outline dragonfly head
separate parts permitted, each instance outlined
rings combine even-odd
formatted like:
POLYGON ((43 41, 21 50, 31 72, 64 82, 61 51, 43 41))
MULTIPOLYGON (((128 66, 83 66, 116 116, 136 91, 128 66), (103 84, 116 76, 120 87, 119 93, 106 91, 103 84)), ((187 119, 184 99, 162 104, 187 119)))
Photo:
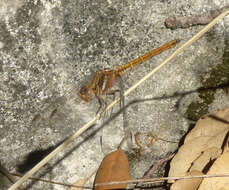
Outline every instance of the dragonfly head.
POLYGON ((86 86, 83 86, 81 89, 79 94, 82 99, 87 102, 89 102, 92 98, 93 100, 93 93, 91 89, 86 86))

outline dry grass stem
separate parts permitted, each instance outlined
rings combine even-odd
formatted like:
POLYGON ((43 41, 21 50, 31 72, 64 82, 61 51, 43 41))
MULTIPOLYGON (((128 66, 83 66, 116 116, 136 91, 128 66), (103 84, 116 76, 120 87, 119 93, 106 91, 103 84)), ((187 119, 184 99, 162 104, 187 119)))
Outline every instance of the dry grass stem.
MULTIPOLYGON (((92 189, 92 187, 80 186, 70 184, 58 182, 58 181, 49 180, 41 178, 34 177, 30 177, 27 179, 31 180, 42 181, 42 182, 54 184, 68 187, 84 188, 85 189, 92 189)), ((10 174, 18 177, 22 177, 23 175, 16 173, 10 173, 10 174)))
POLYGON ((157 178, 143 179, 138 179, 123 181, 116 181, 107 183, 103 183, 95 184, 95 186, 100 186, 122 184, 132 184, 141 183, 143 185, 147 184, 151 184, 165 181, 170 180, 186 179, 201 178, 208 178, 229 177, 229 173, 225 173, 227 174, 223 174, 207 175, 190 176, 171 177, 161 177, 157 178))
MULTIPOLYGON (((130 184, 135 184, 141 182, 141 185, 152 184, 165 181, 168 180, 188 179, 197 178, 205 178, 222 177, 229 177, 229 174, 225 174, 219 175, 221 174, 217 174, 215 175, 210 175, 194 176, 190 176, 172 177, 152 178, 148 179, 144 178, 143 179, 139 179, 124 181, 117 181, 113 182, 96 184, 95 186, 99 186, 117 184, 121 184, 125 183, 130 184)), ((34 177, 30 177, 29 180, 36 180, 48 183, 57 184, 55 185, 60 185, 68 187, 75 187, 85 189, 93 189, 93 187, 85 186, 78 186, 70 184, 63 183, 55 181, 48 180, 40 178, 34 177)), ((21 174, 11 173, 10 173, 11 175, 18 176, 18 177, 22 176, 21 174)))

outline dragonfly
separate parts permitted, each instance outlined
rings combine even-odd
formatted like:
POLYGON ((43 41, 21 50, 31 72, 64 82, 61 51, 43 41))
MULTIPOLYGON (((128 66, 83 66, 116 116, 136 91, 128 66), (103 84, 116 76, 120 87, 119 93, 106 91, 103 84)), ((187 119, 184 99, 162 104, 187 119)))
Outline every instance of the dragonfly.
POLYGON ((104 102, 103 97, 105 95, 109 94, 113 94, 113 92, 111 89, 116 83, 117 79, 119 79, 123 74, 146 61, 155 56, 162 53, 163 52, 174 47, 175 47, 176 44, 180 42, 179 38, 174 40, 170 41, 158 48, 154 49, 151 51, 125 64, 120 66, 115 69, 108 69, 110 68, 104 69, 99 69, 96 73, 92 80, 86 85, 81 88, 79 94, 82 99, 87 102, 88 102, 97 97, 100 102, 104 102))

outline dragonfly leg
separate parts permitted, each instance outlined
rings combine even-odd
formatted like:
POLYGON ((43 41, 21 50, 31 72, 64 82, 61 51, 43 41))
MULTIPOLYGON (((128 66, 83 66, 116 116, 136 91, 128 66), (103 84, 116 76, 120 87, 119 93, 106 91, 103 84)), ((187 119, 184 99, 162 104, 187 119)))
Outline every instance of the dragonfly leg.
MULTIPOLYGON (((121 96, 121 92, 118 88, 117 90, 111 90, 106 93, 106 95, 112 95, 112 101, 114 101, 116 97, 116 94, 117 92, 120 93, 120 98, 121 96)), ((122 107, 122 101, 120 101, 120 110, 122 107)), ((111 115, 113 112, 113 106, 111 109, 111 115)))
POLYGON ((100 96, 96 96, 98 100, 99 106, 98 111, 95 113, 98 114, 100 113, 100 120, 101 118, 101 117, 105 117, 106 113, 107 103, 104 98, 103 98, 100 96))

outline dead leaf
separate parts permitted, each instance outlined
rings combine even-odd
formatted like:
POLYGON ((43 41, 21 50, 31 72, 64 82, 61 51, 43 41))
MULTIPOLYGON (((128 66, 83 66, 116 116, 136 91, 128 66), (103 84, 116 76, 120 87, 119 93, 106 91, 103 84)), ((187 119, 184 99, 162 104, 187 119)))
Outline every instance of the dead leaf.
POLYGON ((223 109, 225 110, 221 110, 216 113, 210 114, 207 115, 198 120, 198 121, 195 126, 189 133, 186 137, 184 143, 186 143, 191 140, 197 137, 204 136, 214 136, 219 133, 220 133, 226 129, 229 129, 229 109, 223 109))
MULTIPOLYGON (((205 178, 201 184, 198 190, 221 190, 219 189, 229 190, 229 177, 218 177, 214 178, 205 178)), ((224 152, 214 163, 207 174, 211 175, 216 174, 222 174, 229 173, 229 152, 227 151, 228 152, 224 152)))
POLYGON ((210 137, 198 137, 194 139, 193 139, 182 146, 180 148, 178 152, 175 156, 171 162, 170 167, 169 176, 184 176, 188 171, 194 161, 203 154, 203 152, 212 147, 221 148, 223 142, 228 130, 226 130, 216 136, 210 137))
MULTIPOLYGON (((210 148, 204 151, 203 154, 196 159, 189 170, 189 171, 193 171, 195 170, 199 171, 203 171, 204 168, 213 160, 214 160, 220 156, 222 152, 221 148, 211 147, 213 148, 210 148)), ((209 166, 210 168, 210 165, 209 166)))
MULTIPOLYGON (((194 160, 195 160, 200 156, 202 152, 208 148, 207 142, 213 137, 198 137, 194 139, 180 147, 179 151, 178 152, 172 160, 170 164, 170 167, 169 176, 185 176, 194 160)), ((173 181, 168 181, 171 182, 173 181)))
MULTIPOLYGON (((193 139, 192 135, 188 137, 192 137, 187 142, 186 140, 184 145, 180 147, 180 149, 171 162, 170 167, 169 176, 184 176, 189 170, 189 169, 194 162, 208 149, 214 147, 220 149, 229 130, 229 127, 223 128, 223 130, 218 130, 218 133, 215 133, 215 131, 211 131, 211 135, 209 136, 198 136, 199 135, 204 134, 209 134, 209 132, 205 132, 205 130, 211 130, 214 128, 212 127, 207 128, 204 124, 204 130, 201 129, 201 126, 198 125, 199 131, 197 136, 193 139), (199 133, 201 131, 203 132, 199 133)), ((203 165, 206 165, 206 163, 202 162, 203 165)), ((205 167, 203 166, 198 166, 201 167, 205 167)), ((168 181, 171 182, 173 181, 168 181)))
MULTIPOLYGON (((120 149, 118 149, 118 150, 111 153, 106 156, 103 160, 97 172, 95 179, 94 184, 109 182, 115 181, 119 181, 130 180, 129 165, 128 159, 124 151, 120 149)), ((96 190, 115 189, 124 189, 128 186, 125 184, 118 184, 116 185, 97 186, 96 185, 94 189, 96 190)))
MULTIPOLYGON (((229 109, 225 109, 216 113, 207 115, 199 120, 195 126, 186 137, 184 144, 179 150, 171 162, 170 167, 169 176, 183 176, 187 173, 191 171, 203 171, 208 173, 206 174, 220 174, 229 172, 229 154, 228 150, 229 122, 229 109), (214 163, 212 162, 217 159, 214 163)), ((225 189, 229 190, 229 178, 205 178, 201 184, 199 190, 221 190, 225 189)))
MULTIPOLYGON (((171 190, 197 190, 199 186, 202 181, 202 178, 194 178, 192 179, 184 179, 178 180, 174 183, 172 185, 170 189, 171 190)), ((189 173, 188 172, 187 176, 198 176, 203 175, 203 173, 199 171, 193 171, 189 173)))

